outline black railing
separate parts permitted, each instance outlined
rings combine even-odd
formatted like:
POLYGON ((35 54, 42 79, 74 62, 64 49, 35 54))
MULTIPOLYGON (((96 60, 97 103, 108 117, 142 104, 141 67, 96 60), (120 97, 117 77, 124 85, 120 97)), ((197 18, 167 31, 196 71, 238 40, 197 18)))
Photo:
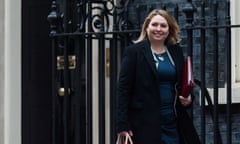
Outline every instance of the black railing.
MULTIPOLYGON (((116 90, 118 73, 122 55, 125 47, 132 44, 131 40, 135 39, 139 34, 144 15, 155 7, 144 4, 133 4, 129 1, 122 1, 116 4, 110 0, 94 0, 90 1, 84 0, 57 0, 52 2, 51 12, 48 17, 51 29, 50 34, 52 41, 52 84, 53 88, 52 97, 52 144, 92 144, 95 140, 100 144, 115 143, 116 136, 115 127, 115 122, 116 90), (94 57, 93 53, 97 54, 97 63, 94 63, 94 57), (93 109, 94 105, 93 101, 97 99, 97 108, 93 109), (93 70, 98 70, 96 77, 93 70), (97 95, 93 95, 93 90, 96 90, 97 95), (109 59, 106 54, 109 49, 109 59), (98 117, 94 127, 95 117, 98 117), (108 134, 111 136, 106 140, 108 134), (94 132, 98 133, 97 137, 94 132)), ((197 119, 195 117, 200 117, 200 125, 196 124, 202 143, 204 144, 208 141, 217 144, 225 143, 232 144, 232 132, 231 107, 232 103, 231 84, 231 29, 240 27, 240 25, 231 25, 230 21, 229 2, 224 1, 211 3, 207 12, 205 2, 188 0, 187 2, 178 4, 158 3, 153 4, 160 6, 173 14, 181 26, 182 46, 187 54, 193 56, 193 64, 196 81, 200 88, 201 94, 195 96, 200 98, 200 102, 192 110, 199 109, 201 113, 193 113, 193 121, 197 119), (227 101, 226 108, 226 134, 227 139, 222 139, 223 135, 220 129, 218 103, 219 88, 223 87, 226 84, 227 91, 226 96, 227 101), (209 140, 207 137, 206 127, 208 127, 206 120, 209 116, 209 112, 212 119, 214 140, 209 140), (226 11, 223 16, 219 18, 219 5, 225 8, 221 12, 226 11), (219 60, 223 54, 227 62, 222 65, 219 60), (213 88, 213 99, 211 99, 207 88, 213 88), (218 76, 222 73, 226 76, 223 78, 218 76), (223 71, 221 67, 227 67, 223 71), (221 45, 223 40, 224 47, 221 45)))
MULTIPOLYGON (((200 25, 198 26, 191 25, 192 23, 191 18, 193 18, 192 14, 194 8, 188 8, 194 5, 189 4, 187 9, 189 13, 186 13, 187 19, 187 25, 185 28, 188 34, 187 39, 188 37, 188 47, 193 48, 192 42, 194 37, 192 34, 195 31, 200 31, 201 46, 200 59, 200 64, 201 96, 201 139, 203 144, 205 144, 207 139, 206 138, 207 133, 206 132, 206 107, 205 103, 206 97, 208 102, 207 105, 208 105, 213 122, 213 140, 214 144, 218 144, 225 143, 231 144, 232 142, 231 113, 231 102, 232 104, 231 97, 232 97, 231 90, 231 47, 230 43, 231 37, 231 29, 234 27, 240 27, 238 26, 230 26, 230 10, 229 12, 230 5, 230 1, 224 3, 226 6, 226 13, 223 21, 221 21, 222 25, 219 25, 220 21, 218 18, 219 13, 218 9, 219 3, 214 2, 212 6, 213 8, 213 14, 210 25, 206 25, 205 7, 205 3, 201 3, 200 25), (224 33, 226 39, 224 50, 227 52, 224 56, 226 61, 225 67, 227 68, 225 71, 226 77, 225 81, 227 88, 226 86, 227 91, 226 95, 227 103, 227 114, 226 112, 227 121, 226 125, 227 129, 227 138, 224 142, 222 139, 222 134, 220 134, 219 123, 219 113, 218 109, 219 105, 219 90, 222 86, 219 83, 220 79, 219 78, 219 71, 221 71, 219 67, 220 66, 219 62, 220 52, 219 53, 220 47, 219 42, 224 33), (206 83, 206 66, 207 60, 206 53, 206 49, 207 45, 213 47, 213 61, 212 69, 213 73, 213 103, 212 103, 209 95, 205 88, 210 85, 206 83), (212 45, 206 44, 207 37, 206 36, 206 31, 211 31, 212 35, 212 45), (220 32, 221 29, 224 32, 220 32)), ((192 53, 191 49, 188 53, 192 53)), ((192 19, 196 21, 196 19, 192 19)))

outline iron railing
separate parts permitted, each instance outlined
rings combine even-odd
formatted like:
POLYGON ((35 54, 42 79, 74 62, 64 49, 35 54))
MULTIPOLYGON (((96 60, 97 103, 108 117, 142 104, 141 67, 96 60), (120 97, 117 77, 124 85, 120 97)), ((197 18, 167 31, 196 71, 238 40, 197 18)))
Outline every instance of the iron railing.
MULTIPOLYGON (((84 0, 54 0, 51 7, 51 11, 48 16, 51 30, 50 35, 52 42, 52 85, 53 89, 52 94, 52 144, 92 144, 96 137, 99 144, 115 143, 116 136, 115 123, 116 90, 118 73, 122 55, 125 47, 133 43, 130 42, 139 35, 142 19, 142 8, 147 6, 146 14, 155 7, 146 4, 131 6, 130 1, 116 2, 109 0, 94 0, 90 1, 84 0), (93 127, 93 114, 97 116, 98 122, 97 126, 93 127), (98 98, 98 112, 94 111, 94 100, 98 98), (95 64, 93 53, 97 54, 97 64, 95 64), (97 76, 94 76, 94 69, 98 69, 97 76), (137 15, 133 18, 131 14, 132 10, 137 15), (98 136, 94 135, 94 131, 98 131, 98 136), (109 59, 106 52, 109 49, 109 59), (96 96, 94 90, 98 91, 96 96)), ((196 81, 200 88, 201 94, 195 96, 201 98, 200 103, 197 107, 200 111, 200 128, 199 135, 203 144, 207 143, 206 123, 207 113, 210 109, 210 114, 213 120, 213 133, 214 137, 213 142, 217 144, 223 143, 232 144, 232 132, 231 111, 232 99, 231 88, 231 29, 240 27, 237 25, 231 25, 230 20, 230 2, 214 2, 211 6, 213 9, 213 16, 206 12, 206 7, 204 1, 199 1, 193 2, 189 0, 185 3, 177 4, 172 4, 170 9, 168 9, 169 4, 163 3, 159 3, 163 9, 169 10, 172 13, 182 26, 181 33, 183 39, 181 44, 188 54, 192 56, 196 81), (227 139, 223 140, 219 127, 218 94, 218 90, 222 85, 219 76, 220 71, 219 57, 224 54, 226 58, 224 73, 225 76, 223 80, 227 90, 226 97, 227 101, 226 106, 227 111, 226 116, 227 120, 226 125, 226 131, 227 139), (226 13, 223 17, 219 18, 218 9, 219 4, 224 5, 226 13), (213 103, 207 89, 208 87, 214 88, 213 103), (211 66, 210 70, 205 67, 209 60, 213 62, 211 66), (224 39, 224 48, 220 47, 219 41, 224 39), (212 80, 206 81, 206 75, 212 75, 212 80), (193 50, 199 45, 200 53, 193 50), (208 51, 211 51, 212 59, 210 60, 208 51), (209 45, 209 37, 212 43, 209 45), (208 49, 211 45, 211 50, 208 49), (207 104, 204 103, 207 99, 207 104), (195 5, 198 5, 197 9, 195 5)))

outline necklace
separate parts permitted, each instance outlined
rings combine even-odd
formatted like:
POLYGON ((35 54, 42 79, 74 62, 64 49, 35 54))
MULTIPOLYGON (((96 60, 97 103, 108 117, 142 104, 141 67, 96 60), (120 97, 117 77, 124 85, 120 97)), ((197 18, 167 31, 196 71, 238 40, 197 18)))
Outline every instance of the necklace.
POLYGON ((164 61, 165 60, 164 55, 165 52, 166 54, 166 47, 164 46, 163 50, 159 53, 157 54, 156 52, 155 55, 159 62, 160 61, 164 61))
POLYGON ((164 61, 165 60, 163 55, 164 53, 160 54, 156 54, 158 60, 159 59, 160 61, 164 61))

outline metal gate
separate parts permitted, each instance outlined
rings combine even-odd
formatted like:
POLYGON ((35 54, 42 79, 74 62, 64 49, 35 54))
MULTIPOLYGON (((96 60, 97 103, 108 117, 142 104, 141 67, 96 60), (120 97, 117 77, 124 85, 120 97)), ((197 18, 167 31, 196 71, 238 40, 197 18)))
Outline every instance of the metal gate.
MULTIPOLYGON (((219 86, 218 71, 218 43, 219 38, 218 33, 218 29, 223 29, 226 37, 226 66, 227 68, 225 72, 226 76, 225 82, 227 86, 227 114, 226 112, 227 120, 227 138, 226 140, 228 144, 232 144, 231 111, 231 58, 230 31, 231 27, 238 27, 230 25, 229 2, 225 2, 226 6, 226 11, 225 22, 222 26, 217 24, 217 7, 212 18, 216 18, 214 25, 207 25, 204 20, 206 20, 205 11, 205 3, 202 1, 199 8, 201 14, 199 19, 194 19, 195 8, 191 0, 181 4, 167 3, 156 3, 150 6, 146 4, 131 5, 129 0, 116 1, 108 0, 54 0, 51 6, 51 10, 48 16, 50 24, 50 36, 52 40, 52 85, 53 89, 52 94, 52 144, 90 144, 94 143, 105 144, 111 144, 115 143, 116 134, 115 129, 115 117, 116 89, 118 73, 122 55, 125 47, 131 44, 131 41, 138 36, 145 13, 146 14, 157 5, 170 11, 180 23, 184 25, 181 31, 183 35, 183 40, 182 44, 186 49, 194 58, 200 57, 200 61, 198 65, 200 69, 197 73, 197 82, 200 87, 201 95, 198 95, 201 99, 200 111, 201 123, 199 135, 203 144, 206 143, 206 110, 205 99, 213 117, 214 135, 214 144, 225 143, 221 138, 218 122, 218 90, 219 86), (206 30, 213 30, 214 38, 214 62, 213 73, 215 76, 212 82, 206 82, 206 59, 206 30), (200 32, 200 54, 194 54, 193 49, 195 45, 194 36, 195 31, 200 32), (213 104, 209 96, 206 87, 214 87, 214 99, 213 104), (131 18, 131 12, 134 12, 135 16, 131 18), (200 22, 200 25, 195 25, 194 22, 200 22)), ((217 6, 216 2, 212 5, 217 6)))

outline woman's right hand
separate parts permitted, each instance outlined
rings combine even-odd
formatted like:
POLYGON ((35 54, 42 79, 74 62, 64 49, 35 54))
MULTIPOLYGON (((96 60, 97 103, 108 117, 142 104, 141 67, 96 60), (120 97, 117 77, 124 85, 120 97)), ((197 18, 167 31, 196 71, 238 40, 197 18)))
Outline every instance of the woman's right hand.
POLYGON ((126 136, 128 134, 131 136, 133 136, 133 132, 130 130, 128 131, 123 131, 118 134, 121 136, 126 136))

